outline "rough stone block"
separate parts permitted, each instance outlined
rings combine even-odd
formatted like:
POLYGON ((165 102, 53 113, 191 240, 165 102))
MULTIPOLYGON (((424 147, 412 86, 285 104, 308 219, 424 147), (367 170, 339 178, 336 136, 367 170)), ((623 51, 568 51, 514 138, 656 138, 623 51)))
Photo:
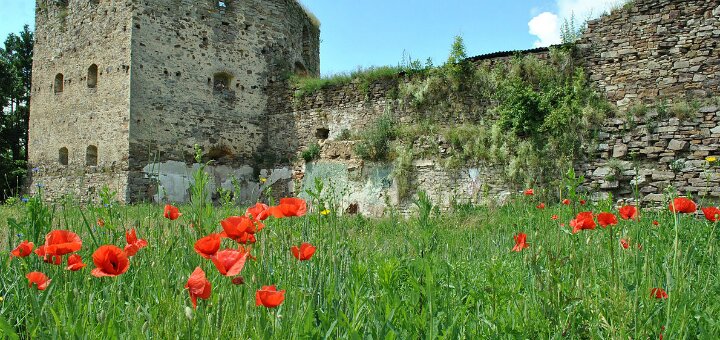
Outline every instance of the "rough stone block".
POLYGON ((664 201, 664 195, 660 194, 647 194, 643 199, 643 201, 649 202, 653 202, 655 203, 664 201))
POLYGON ((668 145, 668 150, 679 151, 686 150, 690 144, 686 141, 674 139, 673 138, 668 145))
POLYGON ((628 148, 629 147, 625 144, 616 144, 613 148, 613 157, 615 158, 619 158, 623 157, 627 154, 628 148))
POLYGON ((656 181, 671 180, 675 179, 675 173, 670 171, 657 171, 652 173, 652 180, 656 181))

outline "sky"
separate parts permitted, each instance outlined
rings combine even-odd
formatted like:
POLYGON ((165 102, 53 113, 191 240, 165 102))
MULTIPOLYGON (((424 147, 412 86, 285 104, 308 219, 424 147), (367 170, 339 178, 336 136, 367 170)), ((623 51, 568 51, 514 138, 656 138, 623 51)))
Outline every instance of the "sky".
MULTIPOLYGON (((409 58, 423 61, 430 57, 437 66, 446 60, 454 37, 458 35, 463 37, 468 55, 472 56, 501 51, 520 50, 546 46, 560 42, 560 28, 563 21, 574 15, 579 22, 596 17, 624 0, 300 0, 321 20, 321 71, 323 75, 352 71, 360 67, 396 65, 409 58)), ((0 38, 3 42, 8 34, 19 32, 25 23, 34 26, 34 0, 0 0, 0 38)))

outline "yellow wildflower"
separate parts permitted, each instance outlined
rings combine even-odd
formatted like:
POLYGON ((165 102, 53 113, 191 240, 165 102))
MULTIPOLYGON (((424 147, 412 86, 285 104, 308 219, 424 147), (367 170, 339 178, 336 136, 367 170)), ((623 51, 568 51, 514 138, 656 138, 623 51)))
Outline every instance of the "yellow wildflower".
POLYGON ((710 163, 713 163, 717 161, 717 158, 714 156, 708 156, 707 158, 706 156, 706 161, 710 163))
POLYGON ((267 178, 261 177, 260 178, 260 183, 261 183, 263 184, 267 182, 267 178))
POLYGON ((0 302, 4 301, 4 299, 1 295, 0 298, 0 302))
POLYGON ((328 215, 330 212, 330 210, 326 209, 322 211, 319 213, 322 215, 328 215))

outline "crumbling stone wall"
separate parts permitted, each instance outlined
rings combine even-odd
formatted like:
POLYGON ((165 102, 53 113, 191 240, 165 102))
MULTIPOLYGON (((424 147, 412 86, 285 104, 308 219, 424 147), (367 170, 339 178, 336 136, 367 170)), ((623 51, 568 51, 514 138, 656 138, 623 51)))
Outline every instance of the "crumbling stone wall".
MULTIPOLYGON (((589 74, 592 84, 619 108, 616 116, 605 121, 596 144, 587 146, 593 153, 588 161, 576 165, 578 171, 586 177, 585 188, 602 196, 612 193, 616 198, 633 199, 636 188, 643 203, 656 204, 662 200, 664 191, 670 186, 683 193, 720 197, 720 191, 715 189, 720 181, 715 166, 710 166, 704 157, 720 154, 717 101, 710 97, 719 96, 720 57, 720 1, 636 0, 630 5, 589 23, 589 29, 578 43, 578 58, 589 74), (700 106, 692 107, 679 120, 668 106, 685 101, 696 101, 700 106), (635 118, 631 108, 641 102, 648 106, 647 113, 635 118)), ((336 140, 346 128, 359 135, 389 107, 400 122, 409 122, 421 115, 391 97, 398 85, 393 82, 380 82, 372 85, 367 95, 359 91, 356 84, 324 90, 295 102, 292 115, 298 128, 297 152, 316 142, 322 146, 321 159, 308 166, 299 161, 295 170, 297 178, 315 178, 327 166, 337 170, 340 164, 345 164, 346 174, 333 177, 356 179, 355 186, 362 192, 371 193, 372 197, 345 196, 345 206, 358 205, 361 212, 374 215, 380 210, 376 196, 388 197, 387 204, 403 211, 411 208, 411 203, 399 197, 396 180, 389 168, 384 179, 369 181, 367 176, 352 175, 372 172, 376 165, 366 165, 354 156, 352 142, 336 140), (328 130, 326 135, 317 132, 328 130)), ((507 184, 501 182, 501 168, 481 167, 450 170, 442 166, 442 159, 422 159, 413 161, 409 180, 412 190, 425 190, 435 202, 447 208, 453 200, 464 202, 478 202, 488 198, 497 201, 510 193, 507 184)), ((493 65, 505 63, 514 53, 504 52, 471 58, 478 65, 493 65)), ((526 51, 541 59, 548 58, 547 49, 526 51)), ((457 117, 449 117, 450 124, 464 122, 457 117)), ((438 141, 441 156, 445 143, 438 141)), ((478 112, 471 112, 470 117, 476 117, 478 112)))
POLYGON ((185 170, 193 168, 195 143, 204 150, 203 161, 213 161, 213 187, 228 186, 233 175, 250 187, 257 187, 258 176, 263 173, 279 181, 289 182, 289 176, 270 175, 284 172, 264 154, 271 144, 287 153, 287 149, 266 133, 276 123, 268 118, 273 101, 287 92, 285 77, 292 72, 319 76, 319 28, 313 17, 295 0, 127 0, 105 1, 83 0, 37 0, 35 57, 31 113, 30 164, 41 171, 33 172, 31 189, 42 183, 51 198, 66 194, 91 197, 103 184, 118 192, 121 201, 138 201, 160 196, 157 180, 166 180, 176 194, 166 199, 185 200, 190 181, 185 170))
POLYGON ((189 165, 194 162, 194 145, 199 145, 204 150, 203 161, 214 161, 213 165, 239 169, 249 166, 257 171, 235 171, 215 179, 217 186, 229 186, 232 176, 244 183, 256 182, 262 168, 276 165, 265 161, 268 144, 283 142, 266 134, 270 126, 277 123, 269 119, 268 103, 272 97, 287 92, 280 77, 292 72, 303 72, 317 75, 319 71, 318 48, 318 30, 304 11, 295 1, 283 0, 263 1, 257 0, 229 1, 182 1, 181 5, 161 0, 145 0, 137 3, 133 19, 132 60, 133 67, 130 134, 131 196, 133 202, 154 195, 157 187, 150 173, 154 170, 175 168, 161 164, 180 161, 189 165))
MULTIPOLYGON (((403 124, 426 116, 397 99, 398 81, 380 81, 366 88, 358 83, 323 90, 302 99, 295 98, 286 81, 288 73, 319 74, 319 28, 295 0, 196 1, 126 0, 107 1, 69 0, 66 7, 50 0, 38 0, 36 57, 31 108, 30 163, 40 171, 33 174, 33 184, 41 184, 54 196, 66 193, 89 196, 104 184, 121 193, 122 200, 165 199, 185 201, 193 165, 194 143, 204 148, 203 161, 211 160, 212 188, 228 187, 233 177, 242 180, 246 192, 257 193, 263 189, 255 180, 258 175, 270 177, 274 189, 299 192, 292 180, 306 181, 326 173, 343 180, 355 192, 343 198, 348 209, 375 214, 392 205, 406 211, 411 206, 401 198, 391 164, 369 164, 353 156, 353 142, 341 140, 346 130, 360 135, 385 112, 391 112, 403 124), (322 148, 320 160, 306 164, 297 160, 304 149, 317 142, 322 148), (62 73, 63 93, 56 93, 55 75, 62 73), (97 81, 90 76, 93 63, 97 66, 97 81), (67 166, 61 152, 67 147, 67 166)), ((587 177, 586 187, 628 198, 635 183, 644 202, 656 202, 665 188, 672 186, 683 192, 720 196, 714 185, 720 181, 703 157, 720 154, 717 103, 709 99, 719 93, 720 0, 635 0, 632 4, 590 23, 588 31, 578 43, 579 57, 595 86, 619 107, 618 114, 605 122, 592 159, 576 166, 587 177), (695 100, 702 104, 678 118, 655 105, 664 99, 669 103, 695 100), (630 118, 627 114, 636 103, 647 103, 651 109, 640 117, 630 118)), ((476 202, 509 194, 496 167, 478 166, 449 170, 433 159, 416 159, 411 166, 409 185, 414 189, 427 191, 432 199, 448 207, 453 201, 476 202)), ((451 125, 486 118, 484 105, 470 105, 460 113, 449 113, 441 119, 451 125)), ((470 58, 480 66, 504 63, 515 54, 504 52, 470 58)), ((441 156, 449 146, 440 139, 419 147, 439 147, 441 156)), ((543 59, 548 56, 546 49, 525 51, 543 59)))

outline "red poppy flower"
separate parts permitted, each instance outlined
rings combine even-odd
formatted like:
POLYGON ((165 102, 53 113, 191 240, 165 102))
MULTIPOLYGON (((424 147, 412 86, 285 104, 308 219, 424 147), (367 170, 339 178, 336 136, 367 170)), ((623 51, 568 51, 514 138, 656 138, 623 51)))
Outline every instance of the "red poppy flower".
POLYGON ((256 238, 254 234, 247 233, 243 233, 240 238, 236 239, 235 241, 240 244, 253 244, 256 242, 256 238))
POLYGON ((565 205, 570 205, 571 201, 568 199, 564 199, 563 201, 562 199, 562 204, 565 205))
POLYGON ((73 254, 68 257, 66 269, 72 271, 78 271, 86 266, 86 264, 82 263, 82 260, 80 255, 76 254, 73 254))
POLYGON ((619 214, 622 219, 627 220, 633 220, 637 219, 637 209, 635 206, 629 205, 628 206, 624 206, 619 209, 619 214))
POLYGON ((570 226, 573 227, 573 233, 576 233, 582 230, 594 230, 596 226, 592 212, 580 212, 576 217, 576 218, 570 221, 570 226))
POLYGON ((603 212, 599 214, 598 214, 597 218, 598 224, 599 224, 604 228, 608 226, 609 225, 617 225, 618 221, 615 215, 611 213, 607 212, 603 212))
POLYGON ((652 225, 659 226, 660 223, 656 220, 655 219, 652 223, 654 224, 652 225))
POLYGON ((46 263, 57 265, 60 265, 62 262, 62 257, 57 255, 53 255, 47 254, 46 249, 46 245, 42 245, 35 249, 36 256, 37 255, 46 263))
POLYGON ((200 267, 196 267, 194 271, 190 276, 186 285, 185 284, 185 288, 189 290, 189 294, 194 308, 197 309, 197 298, 205 299, 209 299, 211 292, 211 283, 207 279, 204 271, 200 267))
POLYGON ((125 252, 128 257, 133 257, 137 252, 137 251, 147 246, 148 242, 143 239, 138 239, 136 233, 135 229, 131 229, 130 231, 126 232, 126 238, 127 244, 124 249, 125 252))
POLYGON ((247 209, 246 212, 245 216, 249 217, 255 220, 265 220, 268 216, 268 215, 264 213, 268 210, 269 206, 265 204, 261 203, 257 203, 257 204, 247 209))
POLYGON ((630 245, 627 239, 621 239, 620 242, 621 246, 625 249, 627 249, 631 246, 630 245))
POLYGON ((707 208, 702 208, 702 210, 707 220, 711 222, 717 222, 720 218, 720 209, 719 209, 715 207, 705 207, 707 208))
POLYGON ((276 218, 291 217, 297 217, 304 216, 307 211, 307 205, 305 201, 301 199, 297 198, 282 198, 279 205, 271 207, 267 210, 267 214, 269 214, 276 218))
POLYGON ((515 243, 516 242, 514 247, 513 247, 512 251, 517 252, 519 252, 526 248, 530 247, 529 246, 526 242, 527 235, 524 233, 520 233, 514 236, 515 243))
POLYGON ((586 200, 581 200, 579 202, 581 205, 585 205, 586 204, 586 200))
POLYGON ((175 220, 182 216, 182 213, 180 213, 178 208, 172 205, 168 204, 164 206, 164 217, 167 218, 171 220, 175 220))
POLYGON ((524 191, 524 195, 526 196, 530 196, 534 195, 534 189, 527 189, 524 191))
POLYGON ((241 237, 242 237, 244 233, 255 233, 255 225, 253 220, 248 217, 244 216, 231 216, 221 221, 221 225, 224 231, 224 235, 229 238, 236 240, 241 237))
POLYGON ((671 202, 669 206, 670 211, 676 213, 692 213, 696 212, 697 208, 696 204, 691 200, 685 197, 678 197, 671 202))
POLYGON ((545 209, 545 207, 546 207, 544 203, 541 203, 537 205, 536 208, 539 209, 545 209))
POLYGON ((203 257, 209 259, 218 252, 221 244, 221 234, 212 234, 207 236, 200 239, 195 243, 194 248, 197 253, 203 257))
POLYGON ((82 246, 82 242, 79 236, 71 231, 63 230, 54 230, 46 235, 45 250, 46 254, 60 256, 80 250, 82 246))
POLYGON ((105 245, 98 248, 92 255, 94 264, 97 268, 92 270, 91 274, 96 277, 102 277, 107 276, 114 277, 125 273, 129 267, 129 261, 127 256, 123 250, 113 245, 105 245))
POLYGON ((291 251, 294 257, 301 261, 309 260, 312 257, 316 250, 316 247, 315 247, 308 243, 302 243, 300 247, 294 246, 291 247, 291 251))
POLYGON ((40 272, 31 272, 26 275, 26 277, 29 281, 29 287, 32 287, 33 284, 35 284, 37 289, 40 290, 44 290, 48 287, 52 280, 50 279, 44 274, 40 272))
POLYGON ((284 300, 285 290, 277 291, 275 284, 270 286, 264 286, 259 290, 256 291, 256 306, 263 306, 269 308, 274 308, 280 305, 284 300))
POLYGON ((651 291, 651 297, 655 297, 657 299, 666 299, 669 297, 667 293, 661 288, 652 288, 651 291))
POLYGON ((551 216, 551 219, 554 220, 558 220, 559 218, 559 216, 555 214, 551 216))
POLYGON ((250 253, 243 250, 226 249, 218 252, 210 258, 222 276, 234 276, 239 274, 243 268, 250 253))
POLYGON ((11 257, 26 257, 30 255, 31 254, 34 247, 34 243, 26 241, 21 242, 15 249, 11 251, 10 256, 11 257))
POLYGON ((104 227, 105 225, 105 223, 103 219, 99 218, 98 218, 96 223, 97 223, 98 228, 99 227, 104 227))

